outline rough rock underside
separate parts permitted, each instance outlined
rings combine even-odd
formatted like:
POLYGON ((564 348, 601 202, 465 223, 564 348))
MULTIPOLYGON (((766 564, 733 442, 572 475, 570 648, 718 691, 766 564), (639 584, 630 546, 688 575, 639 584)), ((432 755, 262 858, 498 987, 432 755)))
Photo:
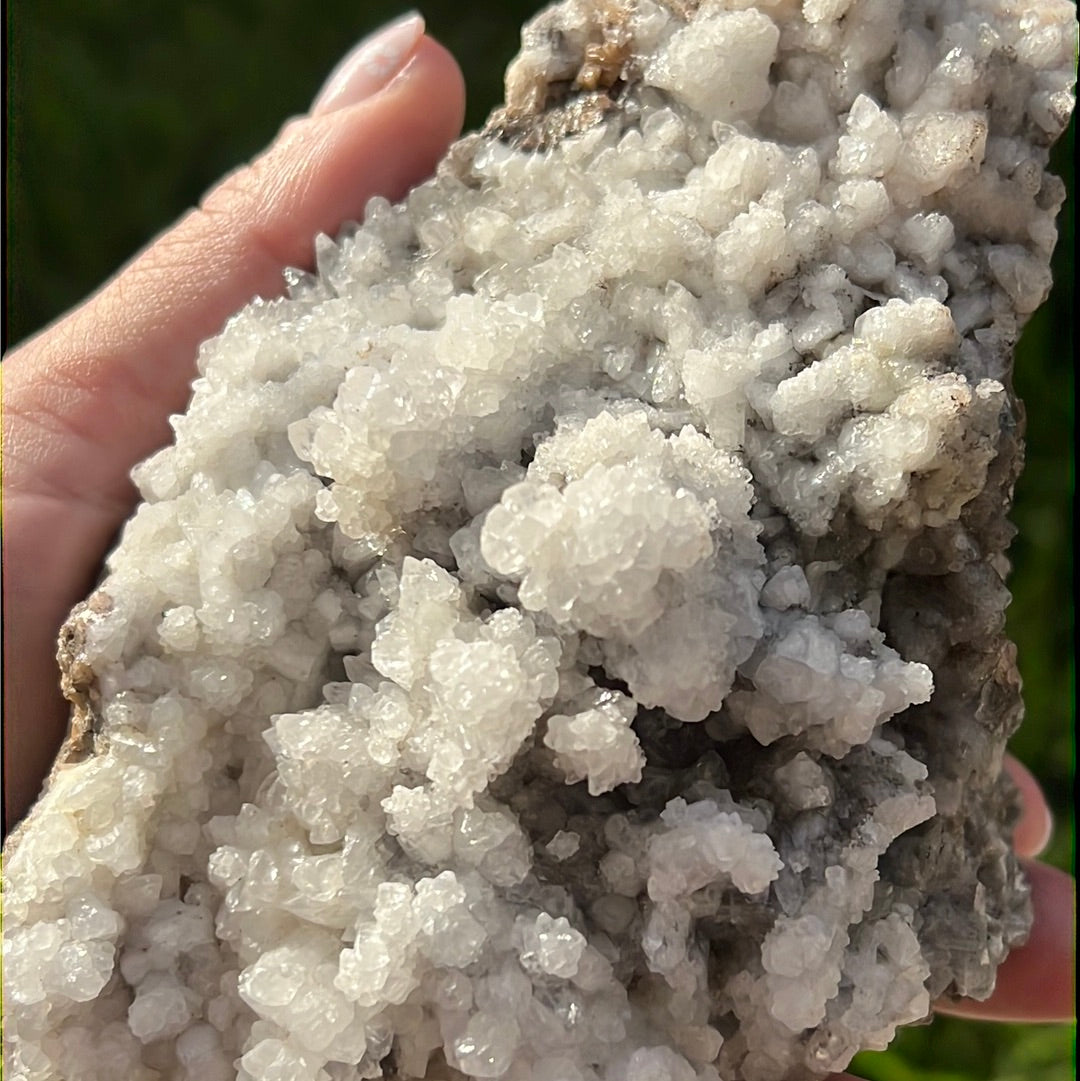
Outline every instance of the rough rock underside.
POLYGON ((349 1081, 361 1078, 507 1078, 513 1081, 777 1081, 821 1077, 926 1016, 940 994, 989 995, 1000 960, 1029 930, 1028 891, 1007 842, 1017 809, 1000 760, 1022 711, 1012 645, 1003 637, 1008 500, 1020 463, 1020 408, 1010 389, 1011 352, 1022 323, 1045 297, 1062 184, 1043 170, 1072 105, 1075 11, 1066 0, 761 0, 570 0, 535 19, 507 76, 507 104, 398 207, 374 200, 362 229, 317 243, 318 276, 290 275, 290 298, 248 306, 203 350, 192 402, 170 446, 136 469, 143 498, 97 592, 70 617, 60 651, 74 728, 44 795, 6 855, 4 1051, 11 1081, 349 1081))

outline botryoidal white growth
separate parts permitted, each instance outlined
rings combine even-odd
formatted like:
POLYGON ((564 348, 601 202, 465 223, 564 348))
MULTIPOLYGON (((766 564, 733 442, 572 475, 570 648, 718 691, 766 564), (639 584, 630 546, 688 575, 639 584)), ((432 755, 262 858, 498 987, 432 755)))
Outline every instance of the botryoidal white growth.
POLYGON ((71 616, 60 649, 74 729, 43 797, 7 850, 4 902, 5 1061, 11 1081, 350 1081, 361 1078, 505 1078, 514 1081, 786 1081, 841 1070, 859 1048, 881 1048, 944 991, 986 997, 1000 959, 1028 930, 1026 887, 1007 843, 1014 810, 1000 752, 1021 711, 1011 648, 1002 635, 1005 514, 1020 450, 1008 365, 1020 325, 1045 297, 1062 187, 1043 167, 1071 108, 1075 22, 1067 1, 761 0, 756 9, 719 0, 568 0, 527 27, 503 108, 398 207, 374 199, 361 229, 317 244, 318 277, 293 274, 289 299, 251 304, 202 350, 193 399, 171 445, 135 471, 143 498, 97 592, 71 616))

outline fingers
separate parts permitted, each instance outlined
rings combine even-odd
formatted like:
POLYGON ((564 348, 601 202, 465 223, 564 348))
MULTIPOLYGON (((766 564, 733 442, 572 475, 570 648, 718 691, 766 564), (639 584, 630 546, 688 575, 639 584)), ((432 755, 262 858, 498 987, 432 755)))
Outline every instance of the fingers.
POLYGON ((357 103, 331 79, 331 102, 320 96, 315 114, 291 121, 266 153, 213 188, 199 207, 154 242, 82 306, 6 357, 4 361, 4 662, 5 827, 11 828, 35 797, 66 728, 67 709, 57 690, 56 635, 68 611, 90 589, 105 550, 135 500, 128 473, 135 463, 170 440, 167 416, 185 407, 199 343, 219 330, 228 316, 256 295, 271 297, 283 292, 282 268, 312 266, 315 234, 336 234, 344 222, 357 219, 373 194, 397 199, 429 173, 461 126, 465 90, 456 62, 440 45, 419 35, 398 74, 380 91, 357 103))
POLYGON ((1014 846, 1018 855, 1024 858, 1034 858, 1044 851, 1050 840, 1052 832, 1052 816, 1040 785, 1026 767, 1011 755, 1006 754, 1003 765, 1019 789, 1021 808, 1021 815, 1014 831, 1014 846))
POLYGON ((1024 864, 1032 887, 1034 922, 1029 942, 1012 951, 998 971, 996 992, 984 1003, 967 1000, 937 1001, 935 1010, 957 1016, 998 1021, 1069 1021, 1075 1016, 1074 979, 1075 882, 1068 874, 1044 864, 1029 862, 1024 864))

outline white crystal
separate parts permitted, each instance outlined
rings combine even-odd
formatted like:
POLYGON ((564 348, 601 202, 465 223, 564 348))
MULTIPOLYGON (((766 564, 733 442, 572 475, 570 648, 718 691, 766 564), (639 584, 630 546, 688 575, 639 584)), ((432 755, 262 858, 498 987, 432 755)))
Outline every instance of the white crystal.
POLYGON ((1072 5, 821 0, 800 4, 569 0, 533 23, 507 79, 508 107, 397 207, 372 199, 360 229, 316 242, 319 277, 295 278, 289 299, 248 306, 203 351, 190 409, 175 420, 176 441, 135 470, 143 498, 94 598, 68 622, 68 663, 95 745, 62 766, 5 859, 5 1063, 15 1078, 156 1081, 330 1081, 404 1074, 563 1081, 779 1081, 825 1076, 929 1013, 931 990, 989 995, 998 961, 1026 928, 991 729, 1012 724, 1011 660, 1000 634, 1003 530, 978 518, 1009 486, 1015 417, 1006 356, 1022 320, 1046 295, 1059 189, 1042 168, 1071 104, 1075 25, 1072 5), (955 880, 919 851, 918 827, 942 843, 967 834, 990 863, 958 862, 955 880), (965 723, 978 738, 947 741, 965 723))

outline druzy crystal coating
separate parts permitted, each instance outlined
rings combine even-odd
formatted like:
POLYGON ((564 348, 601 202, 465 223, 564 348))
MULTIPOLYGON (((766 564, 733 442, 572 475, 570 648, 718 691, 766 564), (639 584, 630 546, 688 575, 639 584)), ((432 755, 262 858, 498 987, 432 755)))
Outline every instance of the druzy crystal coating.
POLYGON ((374 199, 360 228, 316 242, 317 274, 290 274, 290 297, 248 306, 202 349, 190 409, 175 420, 176 441, 135 470, 143 498, 96 592, 71 615, 60 644, 64 688, 73 702, 73 729, 42 798, 7 850, 4 901, 5 1061, 25 1081, 350 1081, 365 1078, 573 1081, 790 1081, 822 1077, 926 1015, 942 993, 987 997, 1000 961, 1029 931, 1027 888, 1008 843, 1016 806, 1000 758, 1022 710, 1012 648, 1003 635, 1006 511, 1021 452, 1010 354, 1024 319, 1045 299, 1062 186, 1044 167, 1072 107, 1075 13, 1065 0, 1019 5, 998 0, 568 1, 526 26, 501 109, 397 207, 374 199))

